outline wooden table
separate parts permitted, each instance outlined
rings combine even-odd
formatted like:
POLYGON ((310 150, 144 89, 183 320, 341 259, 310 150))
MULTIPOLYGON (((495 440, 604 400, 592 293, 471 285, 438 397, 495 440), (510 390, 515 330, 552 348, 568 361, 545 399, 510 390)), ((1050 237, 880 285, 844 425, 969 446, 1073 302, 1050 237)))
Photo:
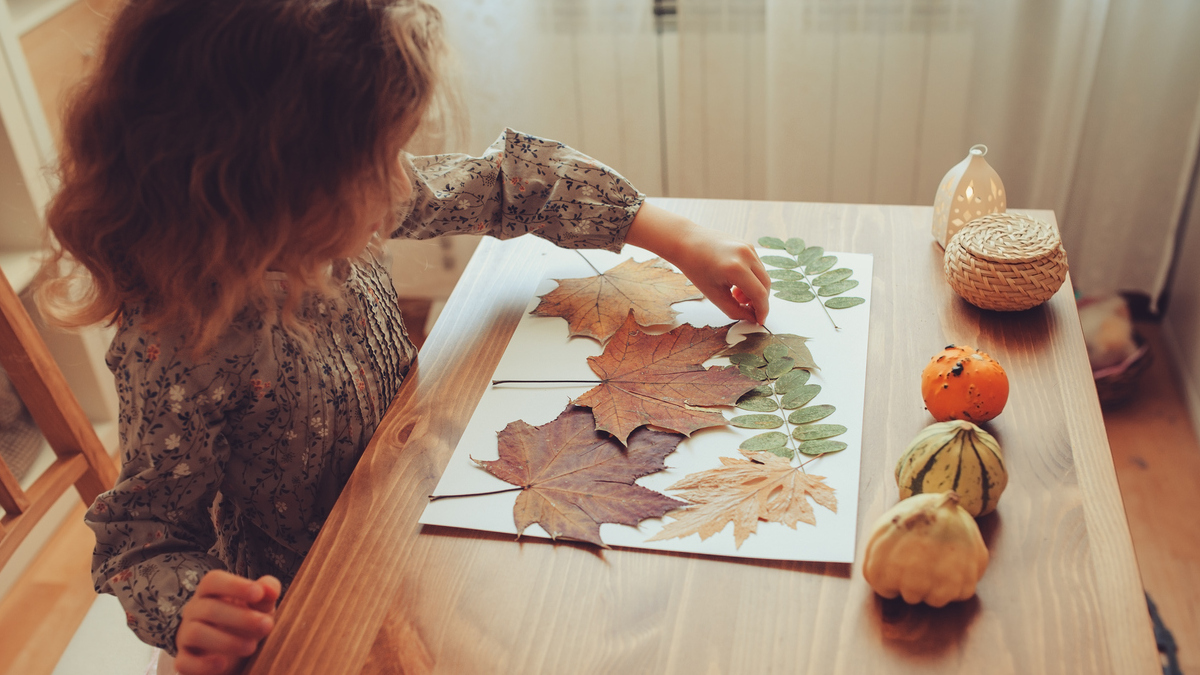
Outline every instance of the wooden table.
MULTIPOLYGON (((601 551, 584 545, 417 525, 419 517, 543 273, 522 240, 482 242, 278 612, 279 622, 248 671, 256 674, 423 673, 1082 673, 1160 673, 1154 639, 1069 281, 1048 304, 1022 313, 984 313, 957 298, 942 279, 940 249, 930 237, 930 207, 662 199, 655 202, 703 224, 747 238, 800 236, 829 250, 869 253, 875 257, 859 510, 858 561, 854 565, 751 561, 628 550, 601 551), (892 469, 911 437, 930 421, 919 395, 919 374, 931 355, 950 342, 984 347, 1006 367, 1012 381, 1009 405, 991 427, 1005 449, 1011 478, 997 513, 979 522, 993 558, 975 598, 940 610, 879 599, 861 577, 861 555, 871 523, 898 500, 892 469)), ((1053 223, 1052 212, 1030 212, 1053 223)))

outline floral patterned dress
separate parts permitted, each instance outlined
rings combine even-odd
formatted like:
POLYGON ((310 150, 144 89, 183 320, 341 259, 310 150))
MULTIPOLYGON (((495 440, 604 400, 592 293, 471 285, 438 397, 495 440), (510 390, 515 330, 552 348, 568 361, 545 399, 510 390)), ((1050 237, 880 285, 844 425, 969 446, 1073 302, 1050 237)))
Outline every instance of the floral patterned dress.
MULTIPOLYGON (((135 309, 124 314, 107 358, 118 387, 123 465, 116 487, 98 497, 84 518, 97 537, 92 570, 97 591, 116 595, 126 609, 128 624, 141 639, 174 654, 180 611, 205 573, 218 568, 251 578, 271 573, 289 585, 416 355, 401 318, 386 260, 369 250, 358 259, 334 264, 333 273, 344 293, 335 303, 310 298, 300 313, 318 328, 307 340, 283 326, 243 314, 204 358, 190 359, 182 335, 146 332, 135 309)), ((507 238, 531 232, 566 247, 619 249, 644 196, 611 169, 561 144, 508 130, 479 158, 459 154, 409 158, 415 174, 413 207, 392 236, 423 238, 469 231, 507 238)), ((282 273, 272 283, 285 284, 282 273)))

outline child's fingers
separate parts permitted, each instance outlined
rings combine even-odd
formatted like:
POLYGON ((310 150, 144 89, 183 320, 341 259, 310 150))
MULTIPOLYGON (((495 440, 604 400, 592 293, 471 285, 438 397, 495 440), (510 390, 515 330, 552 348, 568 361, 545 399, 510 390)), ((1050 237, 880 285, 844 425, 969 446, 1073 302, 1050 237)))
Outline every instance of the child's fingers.
POLYGON ((260 610, 229 602, 221 598, 206 597, 193 599, 184 606, 182 613, 183 619, 202 622, 229 633, 256 640, 266 636, 273 627, 274 621, 271 615, 260 610))
POLYGON ((201 654, 180 650, 175 659, 174 666, 176 672, 180 675, 224 675, 230 670, 233 663, 232 658, 223 656, 219 654, 201 654))
POLYGON ((711 301, 725 314, 736 321, 757 321, 753 308, 737 301, 730 289, 718 287, 704 293, 707 298, 711 301))
MULTIPOLYGON (((753 315, 750 319, 756 321, 761 325, 765 322, 769 308, 769 295, 770 281, 764 270, 761 277, 756 273, 753 265, 742 269, 732 280, 733 290, 746 300, 740 301, 742 305, 748 304, 751 306, 753 315), (763 278, 767 279, 764 284, 763 278)), ((737 294, 730 297, 737 299, 737 294)))
POLYGON ((265 588, 260 584, 244 577, 221 570, 210 570, 201 580, 197 587, 196 597, 223 597, 243 602, 249 605, 260 602, 265 594, 265 588))
POLYGON ((180 651, 189 651, 195 653, 212 653, 242 657, 253 655, 258 645, 258 640, 235 635, 201 621, 186 621, 181 624, 177 633, 176 644, 180 651))
POLYGON ((262 598, 256 603, 251 603, 250 607, 255 610, 269 614, 273 614, 276 604, 281 592, 281 583, 277 578, 267 575, 259 578, 255 583, 259 584, 263 589, 264 593, 262 598))

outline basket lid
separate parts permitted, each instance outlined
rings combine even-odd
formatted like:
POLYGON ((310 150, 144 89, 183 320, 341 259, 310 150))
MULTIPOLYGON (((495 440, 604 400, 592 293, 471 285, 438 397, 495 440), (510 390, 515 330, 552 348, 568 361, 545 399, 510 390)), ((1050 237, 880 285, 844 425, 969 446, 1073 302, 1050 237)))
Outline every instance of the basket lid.
POLYGON ((989 261, 1003 263, 1024 263, 1033 262, 1050 256, 1061 250, 1061 240, 1055 228, 1045 222, 1025 215, 1006 212, 988 215, 972 220, 955 235, 961 246, 974 256, 989 261))

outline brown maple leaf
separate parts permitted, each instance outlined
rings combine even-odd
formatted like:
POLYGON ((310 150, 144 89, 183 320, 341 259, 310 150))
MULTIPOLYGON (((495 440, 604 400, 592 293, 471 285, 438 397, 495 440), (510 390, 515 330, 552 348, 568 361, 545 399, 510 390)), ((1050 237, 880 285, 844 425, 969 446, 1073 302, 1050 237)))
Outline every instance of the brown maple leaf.
POLYGON ((600 357, 588 357, 589 366, 601 379, 601 383, 575 400, 575 404, 592 408, 597 429, 608 431, 623 443, 635 428, 648 424, 689 435, 697 429, 728 424, 720 411, 705 406, 732 405, 744 394, 760 384, 731 366, 716 366, 706 369, 700 364, 725 348, 725 337, 731 325, 719 327, 700 327, 684 324, 664 334, 652 335, 639 330, 631 311, 624 324, 609 341, 600 357))
POLYGON ((600 537, 599 523, 614 523, 635 526, 644 518, 656 518, 684 503, 635 484, 635 479, 664 469, 663 459, 673 452, 682 438, 679 434, 643 429, 630 435, 628 447, 623 447, 609 436, 596 430, 593 415, 586 409, 569 405, 555 420, 536 428, 520 420, 510 423, 499 435, 499 460, 475 462, 495 476, 522 489, 514 507, 514 521, 519 534, 533 523, 540 524, 553 539, 565 538, 583 541, 606 547, 600 537))
POLYGON ((733 522, 735 543, 738 549, 748 536, 756 531, 758 521, 780 522, 796 530, 798 521, 816 525, 815 515, 808 499, 836 513, 835 490, 824 483, 824 477, 811 475, 791 465, 789 461, 768 452, 741 452, 747 459, 721 457, 722 467, 689 475, 667 488, 693 504, 668 514, 676 518, 647 541, 681 538, 697 533, 704 540, 723 530, 729 522, 733 522))
POLYGON ((621 325, 632 310, 638 323, 644 326, 672 323, 678 313, 669 306, 680 301, 700 299, 704 296, 682 275, 672 269, 660 258, 644 262, 627 260, 604 273, 591 277, 572 279, 556 279, 559 285, 556 289, 544 295, 532 314, 543 316, 559 316, 568 320, 570 335, 587 335, 604 343, 621 325))

